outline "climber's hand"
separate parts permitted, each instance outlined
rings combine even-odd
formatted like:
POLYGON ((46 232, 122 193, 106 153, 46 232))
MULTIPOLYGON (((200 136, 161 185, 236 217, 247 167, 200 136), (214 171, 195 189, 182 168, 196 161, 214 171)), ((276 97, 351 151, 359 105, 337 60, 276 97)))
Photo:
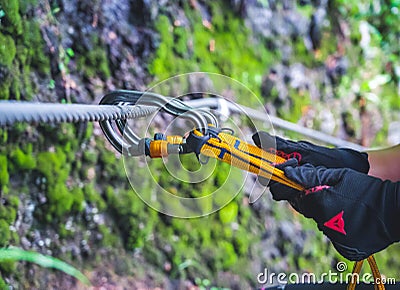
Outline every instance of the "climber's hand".
POLYGON ((329 168, 350 168, 363 173, 368 173, 369 169, 368 154, 349 149, 341 148, 335 148, 333 149, 316 145, 306 141, 302 141, 296 142, 283 139, 279 137, 270 135, 266 132, 261 131, 254 134, 252 138, 255 144, 266 151, 276 154, 286 159, 295 158, 297 159, 300 165, 307 163, 309 163, 315 166, 323 166, 329 168))
POLYGON ((287 166, 283 169, 286 177, 303 186, 305 190, 299 191, 275 182, 271 183, 270 190, 275 200, 288 200, 294 208, 305 216, 314 219, 321 231, 330 238, 338 252, 350 260, 361 260, 385 248, 392 243, 400 239, 400 228, 397 223, 400 215, 399 205, 400 183, 395 183, 378 179, 348 168, 336 169, 329 169, 321 166, 315 167, 309 163, 298 167, 287 166))

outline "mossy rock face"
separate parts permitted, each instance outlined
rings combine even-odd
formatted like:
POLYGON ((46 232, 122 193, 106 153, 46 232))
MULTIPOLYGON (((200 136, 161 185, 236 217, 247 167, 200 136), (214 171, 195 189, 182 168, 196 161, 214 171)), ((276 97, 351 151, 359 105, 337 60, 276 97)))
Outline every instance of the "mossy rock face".
POLYGON ((149 65, 149 72, 154 75, 160 80, 183 73, 197 71, 220 73, 234 78, 242 82, 256 93, 259 92, 262 76, 269 65, 280 58, 279 54, 269 51, 260 43, 254 42, 251 38, 251 34, 240 18, 236 17, 230 9, 222 4, 211 3, 212 19, 211 23, 204 25, 200 15, 185 4, 184 9, 190 23, 184 26, 177 26, 165 15, 160 15, 154 25, 159 33, 160 43, 152 61, 149 65), (243 47, 243 43, 252 43, 245 48, 243 47))
POLYGON ((17 100, 24 99, 29 100, 37 90, 36 81, 32 81, 32 77, 31 72, 42 77, 50 75, 50 59, 46 52, 44 42, 40 28, 39 20, 32 18, 33 5, 36 5, 36 0, 26 0, 22 1, 14 0, 0 0, 0 12, 2 15, 0 18, 1 23, 0 28, 0 99, 7 99, 11 98, 17 100))

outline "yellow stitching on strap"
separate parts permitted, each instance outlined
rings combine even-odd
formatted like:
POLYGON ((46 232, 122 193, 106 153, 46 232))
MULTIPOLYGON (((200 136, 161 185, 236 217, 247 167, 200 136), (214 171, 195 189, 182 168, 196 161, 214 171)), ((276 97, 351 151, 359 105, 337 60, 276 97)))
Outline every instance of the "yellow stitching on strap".
MULTIPOLYGON (((200 152, 204 155, 215 158, 239 168, 256 174, 266 178, 270 178, 273 180, 298 190, 304 190, 304 188, 287 178, 282 170, 276 168, 267 161, 262 160, 257 154, 257 157, 249 155, 247 151, 243 151, 235 148, 229 144, 216 138, 210 138, 203 146, 200 152)), ((266 156, 271 153, 263 152, 261 156, 266 156)))

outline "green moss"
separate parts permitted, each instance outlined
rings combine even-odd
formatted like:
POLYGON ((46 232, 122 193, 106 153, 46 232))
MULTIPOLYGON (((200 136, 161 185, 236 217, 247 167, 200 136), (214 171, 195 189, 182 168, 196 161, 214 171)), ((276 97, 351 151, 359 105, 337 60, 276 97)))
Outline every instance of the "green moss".
POLYGON ((78 48, 77 59, 77 65, 79 70, 83 71, 85 77, 92 78, 96 76, 100 77, 104 79, 108 79, 111 75, 109 67, 107 54, 105 49, 102 44, 98 36, 93 36, 92 41, 93 49, 87 50, 83 48, 78 48))
POLYGON ((0 155, 0 191, 2 192, 6 192, 8 189, 9 178, 8 167, 8 161, 6 156, 2 155, 0 155))
POLYGON ((83 160, 85 163, 94 164, 96 163, 98 155, 98 153, 92 150, 85 150, 83 153, 83 160))
POLYGON ((160 15, 160 16, 155 25, 155 26, 158 31, 160 35, 161 41, 159 46, 156 52, 156 56, 153 62, 149 66, 149 70, 151 74, 157 75, 161 75, 168 71, 173 69, 174 63, 171 52, 173 48, 173 38, 171 33, 173 29, 168 17, 164 15, 160 15))
POLYGON ((8 68, 11 67, 12 64, 16 54, 16 47, 13 39, 11 36, 0 33, 0 65, 4 66, 8 68))
MULTIPOLYGON (((19 237, 15 232, 11 232, 10 227, 16 220, 18 205, 19 201, 17 197, 9 196, 3 200, 4 204, 0 205, 0 247, 4 247, 8 245, 13 242, 19 242, 19 237)), ((10 274, 13 267, 14 263, 10 262, 0 263, 0 269, 9 274, 10 274)))
POLYGON ((66 163, 66 156, 64 152, 58 147, 55 152, 42 152, 38 154, 37 159, 37 167, 36 169, 46 177, 46 181, 48 185, 54 185, 57 183, 61 183, 65 182, 68 176, 70 168, 70 165, 66 163))
POLYGON ((10 82, 6 79, 3 79, 2 83, 1 81, 0 83, 0 99, 6 100, 9 99, 10 95, 10 89, 9 91, 10 86, 10 82))
POLYGON ((233 244, 223 241, 219 243, 219 258, 222 264, 222 269, 227 270, 233 266, 236 262, 237 260, 237 256, 234 249, 233 244))
POLYGON ((85 201, 84 194, 82 189, 78 187, 74 187, 71 191, 71 194, 73 198, 72 209, 75 212, 81 212, 84 208, 85 201))
POLYGON ((4 23, 6 28, 5 29, 11 33, 18 35, 22 34, 23 29, 22 28, 22 24, 21 17, 19 13, 19 0, 0 0, 0 6, 3 10, 5 12, 4 23))
POLYGON ((4 246, 8 245, 8 243, 11 237, 11 235, 9 227, 9 223, 3 219, 0 219, 0 233, 1 231, 0 240, 0 247, 4 247, 4 246))
POLYGON ((304 39, 300 38, 295 41, 292 42, 292 46, 294 50, 291 56, 291 62, 296 63, 296 62, 300 62, 301 63, 307 67, 311 68, 320 65, 320 63, 316 60, 311 51, 308 50, 304 42, 304 39))
POLYGON ((9 288, 9 287, 3 279, 4 278, 0 277, 0 289, 3 290, 8 290, 9 288))
POLYGON ((21 15, 23 15, 27 13, 28 11, 28 9, 32 8, 38 4, 38 0, 24 0, 19 2, 19 10, 21 15))
MULTIPOLYGON (((100 194, 95 188, 93 183, 88 183, 90 184, 86 184, 83 189, 84 196, 86 201, 91 203, 91 204, 95 206, 101 211, 105 210, 106 206, 104 199, 102 198, 100 194)), ((106 192, 108 192, 109 189, 107 188, 106 192)))
POLYGON ((35 88, 31 79, 31 65, 38 72, 45 74, 50 74, 50 63, 49 59, 44 52, 45 50, 44 41, 41 35, 39 23, 24 14, 28 7, 36 3, 36 0, 28 0, 24 1, 12 0, 0 0, 0 9, 5 12, 0 28, 0 64, 3 68, 2 79, 0 82, 0 93, 2 99, 12 98, 18 100, 22 98, 29 100, 35 92, 35 88), (23 19, 20 15, 24 15, 23 19))
POLYGON ((64 183, 57 182, 56 184, 52 185, 47 188, 47 196, 48 200, 47 202, 48 208, 47 212, 52 216, 50 221, 63 217, 66 213, 70 212, 74 201, 73 197, 64 183))
POLYGON ((66 162, 67 156, 60 148, 56 148, 56 152, 43 152, 38 154, 37 161, 37 169, 45 178, 45 182, 47 199, 46 208, 46 221, 56 221, 71 212, 78 212, 83 209, 84 195, 82 189, 75 187, 71 190, 66 186, 67 179, 70 173, 70 163, 66 162))
POLYGON ((238 211, 238 206, 236 202, 231 202, 223 208, 218 212, 219 216, 219 220, 220 219, 222 223, 228 223, 232 222, 236 219, 238 211))
MULTIPOLYGON (((17 213, 17 206, 11 204, 7 204, 7 205, 2 207, 2 211, 0 214, 0 219, 6 222, 6 223, 11 224, 15 221, 17 213)), ((18 206, 18 203, 17 204, 18 206)))
MULTIPOLYGON (((34 20, 30 20, 28 21, 24 21, 24 31, 22 45, 18 47, 19 52, 18 55, 19 58, 23 64, 31 64, 25 68, 24 72, 28 68, 32 67, 35 71, 46 75, 50 74, 50 60, 48 56, 44 53, 45 49, 45 44, 40 30, 40 26, 38 22, 34 20)), ((28 73, 29 76, 29 70, 28 73)))
POLYGON ((118 245, 119 238, 117 234, 112 231, 111 228, 105 225, 99 225, 98 228, 99 231, 102 236, 101 240, 101 244, 106 247, 113 247, 117 245, 118 245))
MULTIPOLYGON (((297 122, 301 117, 303 113, 304 108, 309 105, 311 104, 310 96, 308 91, 300 91, 293 89, 289 89, 288 93, 289 95, 288 102, 290 102, 290 106, 288 107, 284 107, 278 110, 278 111, 282 118, 292 122, 297 122)), ((290 137, 294 138, 294 134, 288 137, 290 137)))
POLYGON ((93 125, 94 123, 89 122, 88 124, 87 122, 87 127, 85 131, 84 138, 84 140, 88 140, 93 136, 93 132, 94 128, 93 125))
POLYGON ((108 186, 106 193, 109 210, 117 221, 119 220, 118 226, 122 234, 123 239, 128 249, 143 248, 149 236, 152 232, 157 215, 155 211, 146 206, 132 190, 118 190, 108 186))
MULTIPOLYGON (((8 139, 8 133, 7 129, 0 129, 0 141, 4 143, 5 144, 7 143, 8 139)), ((0 152, 2 151, 1 149, 0 152)))
POLYGON ((242 82, 255 92, 259 92, 259 88, 265 69, 280 58, 279 53, 268 51, 262 44, 250 39, 250 33, 244 25, 242 20, 238 18, 223 4, 211 2, 212 16, 212 29, 205 27, 202 23, 202 19, 198 12, 184 5, 186 14, 191 24, 187 27, 180 26, 174 27, 168 17, 160 14, 155 26, 160 36, 160 43, 153 59, 149 66, 149 71, 159 79, 165 79, 178 74, 196 71, 202 71, 220 73, 234 78, 242 82), (216 45, 213 50, 210 46, 212 41, 216 45), (244 48, 243 43, 253 43, 244 48), (189 42, 193 45, 188 46, 189 42))
MULTIPOLYGON (((66 228, 65 224, 60 224, 57 230, 59 235, 61 239, 65 239, 73 237, 74 233, 69 229, 66 228)), ((49 223, 51 220, 51 215, 49 214, 46 218, 48 221, 49 223)))
POLYGON ((11 152, 11 158, 13 162, 13 166, 15 171, 24 170, 30 170, 35 168, 36 166, 36 160, 32 153, 32 144, 27 144, 26 154, 21 148, 16 148, 15 150, 11 152))
POLYGON ((15 261, 9 260, 5 260, 0 263, 0 271, 1 271, 3 275, 7 275, 7 276, 15 273, 16 269, 16 265, 17 265, 15 261))
POLYGON ((126 176, 125 169, 123 163, 121 159, 116 158, 115 153, 104 148, 104 143, 99 142, 97 147, 99 150, 99 152, 97 164, 99 164, 101 168, 101 176, 102 180, 110 185, 116 186, 120 186, 121 184, 126 182, 126 176))
POLYGON ((233 238, 233 244, 235 249, 235 253, 236 251, 240 257, 246 256, 246 254, 247 254, 251 244, 256 242, 257 239, 252 239, 249 234, 249 227, 250 226, 241 224, 239 230, 235 231, 233 238))
POLYGON ((188 52, 188 45, 189 37, 187 29, 184 27, 176 27, 174 30, 174 38, 175 46, 174 44, 175 53, 180 56, 186 56, 188 52))
MULTIPOLYGON (((123 239, 127 250, 135 249, 144 256, 147 262, 161 270, 166 262, 172 263, 172 270, 167 274, 171 277, 186 277, 193 280, 197 277, 213 279, 223 271, 233 272, 250 281, 254 281, 254 276, 245 276, 247 262, 252 252, 251 247, 265 230, 249 207, 238 198, 230 202, 221 212, 199 219, 189 220, 173 219, 157 213, 149 208, 129 187, 121 160, 116 158, 114 153, 106 149, 103 142, 92 138, 93 126, 89 126, 82 139, 76 137, 79 131, 72 125, 40 130, 40 139, 35 148, 47 148, 48 144, 54 145, 54 152, 40 152, 35 163, 32 147, 1 148, 0 165, 0 182, 6 181, 8 188, 9 172, 15 173, 14 169, 35 170, 32 174, 39 174, 46 181, 39 186, 46 191, 47 202, 42 211, 35 210, 61 226, 59 232, 61 238, 72 238, 74 233, 66 229, 61 219, 82 211, 85 201, 110 215, 116 225, 115 229, 105 225, 97 226, 102 238, 100 244, 106 247, 113 247, 123 239), (82 188, 78 185, 79 175, 74 171, 85 171, 96 164, 96 176, 82 188), (89 140, 96 140, 96 150, 82 150, 80 144, 89 140)), ((212 30, 204 27, 200 13, 185 3, 187 17, 190 22, 188 26, 175 27, 167 16, 161 15, 155 24, 160 36, 160 44, 149 67, 150 72, 159 80, 179 73, 201 70, 226 74, 246 84, 257 94, 264 71, 280 59, 279 52, 270 51, 253 40, 243 21, 234 15, 219 1, 210 4, 212 30), (210 52, 210 43, 215 40, 215 50, 210 52)), ((0 84, 0 95, 6 97, 24 98, 35 90, 30 85, 29 72, 38 71, 44 74, 48 73, 48 64, 38 24, 25 15, 22 25, 25 34, 17 36, 13 25, 7 24, 8 30, 0 28, 3 39, 11 36, 17 53, 6 62, 15 69, 0 84)), ((320 272, 329 270, 331 258, 337 257, 330 246, 326 243, 322 234, 318 233, 305 242, 304 249, 307 259, 301 259, 296 256, 291 241, 282 241, 282 248, 287 255, 283 258, 291 270, 299 266, 315 271, 317 262, 321 267, 320 272)), ((186 197, 198 197, 212 192, 226 181, 229 165, 216 165, 216 174, 201 184, 194 185, 173 181, 163 167, 152 160, 151 168, 156 172, 155 179, 165 188, 186 197)), ((105 49, 98 38, 92 38, 93 50, 77 48, 74 58, 86 79, 97 75, 106 79, 110 76, 105 49)), ((4 233, 0 242, 6 245, 13 241, 15 233, 8 230, 16 217, 17 203, 6 196, 6 204, 0 212, 0 232, 4 233)), ((279 112, 287 118, 296 122, 301 115, 302 107, 310 102, 308 96, 291 89, 290 93, 291 111, 279 112)), ((293 42, 294 52, 291 62, 298 61, 310 67, 324 65, 308 52, 303 41, 293 42)), ((382 89, 386 100, 385 110, 389 110, 391 106, 399 106, 399 100, 394 93, 397 85, 391 83, 382 89)), ((285 207, 274 204, 273 212, 277 219, 286 220, 299 219, 285 207)), ((12 135, 0 135, 5 141, 13 143, 15 136, 26 131, 26 127, 17 127, 12 135)), ((333 52, 335 45, 329 46, 330 38, 326 38, 322 50, 323 57, 333 52)), ((194 170, 197 165, 190 156, 181 159, 185 168, 194 170)), ((307 233, 316 229, 314 222, 302 219, 302 225, 307 233)), ((213 201, 204 200, 200 207, 203 212, 209 212, 213 201)), ((138 187, 146 193, 154 192, 152 186, 144 182, 138 187)), ((220 206, 229 201, 223 196, 217 198, 214 202, 220 206)), ((236 190, 237 184, 233 182, 226 187, 226 192, 236 190)), ((382 256, 386 263, 397 265, 390 257, 382 256)), ((343 95, 351 88, 353 82, 349 81, 345 88, 343 95)), ((356 56, 362 52, 356 50, 354 59, 358 62, 362 57, 356 56)), ((247 95, 238 100, 247 103, 247 95)), ((275 90, 271 93, 276 97, 279 93, 275 90)), ((388 253, 395 255, 396 248, 388 253)), ((41 223, 44 228, 50 225, 41 223)), ((20 6, 21 11, 28 8, 20 6)))

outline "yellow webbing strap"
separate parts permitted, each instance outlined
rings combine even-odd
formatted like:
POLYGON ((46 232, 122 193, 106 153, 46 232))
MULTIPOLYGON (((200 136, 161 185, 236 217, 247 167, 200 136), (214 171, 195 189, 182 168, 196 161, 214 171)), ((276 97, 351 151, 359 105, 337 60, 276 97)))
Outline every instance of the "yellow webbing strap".
POLYGON ((166 137, 166 141, 171 144, 181 144, 183 142, 183 138, 182 136, 172 135, 167 135, 166 137))
POLYGON ((353 276, 355 274, 356 274, 358 278, 361 271, 364 260, 362 260, 354 263, 352 274, 352 280, 349 283, 347 290, 354 290, 357 284, 357 278, 353 276))
POLYGON ((382 278, 379 270, 375 259, 373 255, 372 255, 367 258, 368 263, 373 274, 375 284, 374 285, 375 290, 384 290, 385 288, 384 284, 382 282, 382 278))
MULTIPOLYGON (((374 289, 377 290, 385 290, 385 286, 382 282, 382 278, 377 265, 375 259, 373 255, 372 255, 367 258, 374 280, 374 289)), ((361 271, 361 270, 364 260, 362 260, 354 263, 354 265, 352 273, 355 274, 359 275, 361 271)), ((354 290, 356 287, 359 279, 352 279, 349 284, 347 288, 347 290, 354 290)))
MULTIPOLYGON (((222 132, 218 134, 218 138, 212 136, 201 148, 200 153, 206 156, 215 158, 236 167, 256 174, 265 178, 269 178, 280 183, 291 187, 298 190, 304 190, 303 187, 285 177, 284 173, 282 170, 275 168, 274 164, 278 164, 287 160, 265 151, 253 145, 247 143, 229 134, 223 133, 222 132)), ((203 136, 203 134, 197 130, 194 130, 193 133, 198 136, 203 136)))

